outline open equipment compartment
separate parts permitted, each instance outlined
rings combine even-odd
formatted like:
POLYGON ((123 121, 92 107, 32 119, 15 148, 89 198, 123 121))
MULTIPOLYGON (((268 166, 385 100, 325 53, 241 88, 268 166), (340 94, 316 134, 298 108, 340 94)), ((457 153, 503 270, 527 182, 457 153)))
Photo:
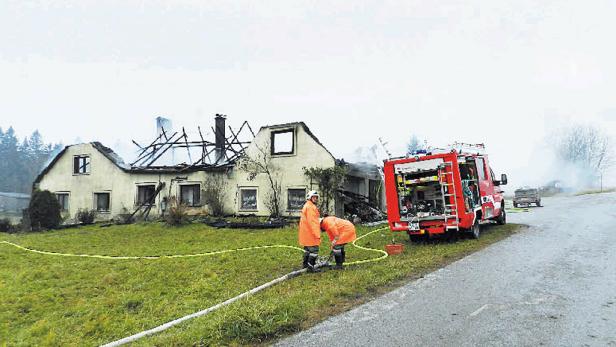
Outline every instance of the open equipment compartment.
POLYGON ((440 177, 440 172, 445 161, 438 159, 420 161, 402 164, 395 166, 395 172, 397 187, 400 216, 400 219, 417 225, 411 225, 411 229, 419 229, 418 221, 436 220, 440 220, 444 218, 446 213, 446 205, 445 194, 448 193, 448 187, 444 185, 440 177))

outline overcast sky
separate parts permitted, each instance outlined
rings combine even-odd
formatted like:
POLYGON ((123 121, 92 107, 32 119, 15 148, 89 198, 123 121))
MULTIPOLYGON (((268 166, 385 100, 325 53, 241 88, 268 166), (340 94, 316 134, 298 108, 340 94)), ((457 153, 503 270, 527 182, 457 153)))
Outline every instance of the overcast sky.
POLYGON ((235 127, 246 119, 255 127, 303 120, 337 157, 348 157, 358 146, 373 146, 383 136, 393 154, 400 154, 412 133, 438 146, 457 141, 486 143, 495 173, 508 173, 513 184, 534 183, 543 175, 531 170, 545 164, 538 153, 553 127, 587 121, 616 136, 616 90, 615 1, 470 1, 219 1, 5 1, 0 2, 0 128, 14 127, 21 138, 38 128, 46 140, 65 143, 98 140, 110 146, 133 139, 145 142, 155 134, 155 116, 171 117, 175 126, 211 127, 215 113, 225 113, 235 127))

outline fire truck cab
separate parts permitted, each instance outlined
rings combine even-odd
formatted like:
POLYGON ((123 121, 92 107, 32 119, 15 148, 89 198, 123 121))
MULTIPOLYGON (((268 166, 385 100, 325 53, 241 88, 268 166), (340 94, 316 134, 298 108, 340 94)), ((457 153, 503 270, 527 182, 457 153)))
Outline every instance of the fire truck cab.
POLYGON ((393 231, 403 231, 408 233, 412 241, 418 241, 436 235, 457 236, 459 232, 469 232, 474 239, 480 236, 480 225, 492 221, 502 224, 506 223, 505 201, 500 186, 507 184, 507 177, 504 173, 497 181, 491 168, 483 145, 456 144, 450 149, 419 153, 414 156, 384 161, 385 184, 389 227, 393 231))

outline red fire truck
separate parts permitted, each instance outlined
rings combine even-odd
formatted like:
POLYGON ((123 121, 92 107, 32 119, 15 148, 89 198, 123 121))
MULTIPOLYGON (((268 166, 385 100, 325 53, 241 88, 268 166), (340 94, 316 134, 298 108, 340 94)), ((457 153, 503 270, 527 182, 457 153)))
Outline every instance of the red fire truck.
POLYGON ((384 165, 385 184, 389 226, 392 231, 404 231, 408 233, 412 241, 419 241, 435 235, 443 235, 454 238, 460 232, 469 232, 474 239, 480 236, 480 225, 492 221, 502 224, 506 223, 505 201, 500 186, 507 184, 507 176, 502 174, 500 180, 496 180, 486 155, 484 144, 474 145, 456 143, 450 149, 426 151, 409 157, 387 160, 384 165))

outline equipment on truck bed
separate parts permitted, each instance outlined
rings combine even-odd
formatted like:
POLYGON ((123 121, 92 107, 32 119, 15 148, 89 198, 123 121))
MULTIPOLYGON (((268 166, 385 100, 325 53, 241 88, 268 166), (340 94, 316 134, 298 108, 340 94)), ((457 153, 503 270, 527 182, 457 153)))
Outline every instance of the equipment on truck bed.
POLYGON ((502 224, 506 223, 503 193, 499 186, 507 184, 507 176, 503 174, 500 180, 496 180, 490 167, 483 143, 476 145, 461 143, 456 143, 448 149, 435 149, 409 157, 386 160, 384 166, 385 184, 389 224, 391 231, 406 231, 413 240, 434 235, 443 234, 454 236, 461 231, 470 232, 475 238, 479 237, 479 224, 491 220, 502 224))

